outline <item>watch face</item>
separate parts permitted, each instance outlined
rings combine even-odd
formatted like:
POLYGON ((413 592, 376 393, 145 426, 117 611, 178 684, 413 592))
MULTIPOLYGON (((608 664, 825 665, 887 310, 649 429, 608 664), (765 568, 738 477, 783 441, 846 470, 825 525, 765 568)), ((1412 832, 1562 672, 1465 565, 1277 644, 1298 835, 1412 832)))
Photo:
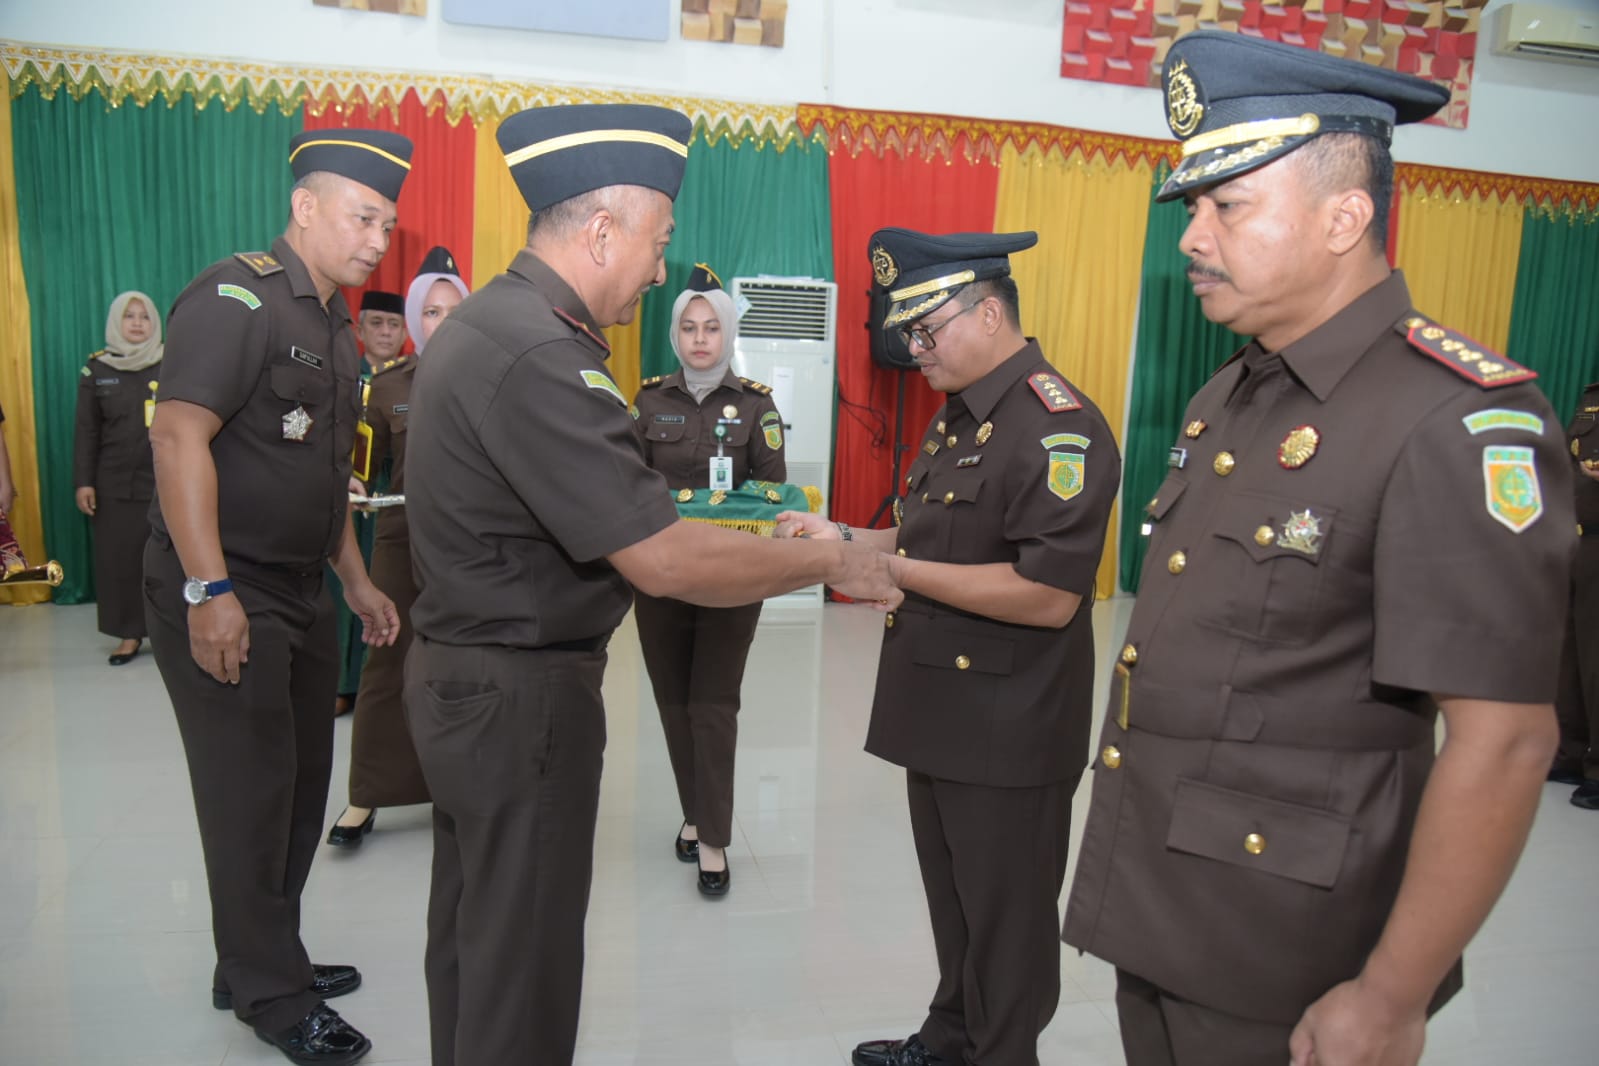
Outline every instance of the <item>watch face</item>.
POLYGON ((199 605, 205 602, 207 598, 205 583, 198 579, 188 579, 183 586, 183 597, 186 603, 193 605, 199 605))

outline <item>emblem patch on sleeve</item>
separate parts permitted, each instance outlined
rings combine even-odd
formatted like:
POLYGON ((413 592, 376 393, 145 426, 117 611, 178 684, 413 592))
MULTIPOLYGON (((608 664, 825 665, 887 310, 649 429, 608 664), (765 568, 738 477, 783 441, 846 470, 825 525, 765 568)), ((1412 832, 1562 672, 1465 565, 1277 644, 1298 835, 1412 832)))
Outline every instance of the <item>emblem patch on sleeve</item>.
POLYGON ((261 305, 260 299, 251 291, 241 286, 229 283, 217 285, 217 292, 219 296, 228 297, 239 301, 252 310, 258 309, 261 305))
POLYGON ((1536 435, 1542 435, 1545 426, 1542 418, 1524 411, 1499 408, 1493 408, 1480 411, 1463 417, 1462 422, 1473 436, 1490 430, 1501 429, 1525 430, 1536 435))
POLYGON ((1066 447, 1074 447, 1086 450, 1091 444, 1091 439, 1078 434, 1060 433, 1047 436, 1040 441, 1041 445, 1050 450, 1046 481, 1050 491, 1062 500, 1069 500, 1080 494, 1085 485, 1085 456, 1080 452, 1068 452, 1057 450, 1066 447))
POLYGON ((581 370, 581 378, 589 388, 599 390, 610 394, 625 408, 630 407, 629 403, 609 376, 600 371, 592 370, 581 370))
POLYGON ((775 411, 769 411, 761 417, 760 424, 766 444, 770 450, 780 450, 783 446, 782 423, 780 414, 775 411))
POLYGON ((1483 469, 1487 510, 1494 519, 1518 534, 1531 526, 1543 514, 1543 501, 1532 447, 1490 446, 1483 450, 1483 469))

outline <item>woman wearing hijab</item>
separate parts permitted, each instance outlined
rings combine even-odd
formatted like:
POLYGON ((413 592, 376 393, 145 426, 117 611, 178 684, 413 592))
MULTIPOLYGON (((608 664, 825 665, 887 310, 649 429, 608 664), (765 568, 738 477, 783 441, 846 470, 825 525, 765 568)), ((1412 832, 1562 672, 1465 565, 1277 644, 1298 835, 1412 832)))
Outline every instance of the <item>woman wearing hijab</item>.
POLYGON ((116 667, 136 657, 146 634, 142 597, 142 554, 149 535, 148 512, 155 485, 148 429, 163 351, 162 330, 152 299, 141 291, 119 293, 110 306, 105 328, 106 347, 92 354, 80 372, 75 431, 74 475, 76 507, 92 519, 99 632, 121 640, 107 661, 116 667))
MULTIPOLYGON (((762 605, 710 608, 636 593, 636 625, 662 723, 684 819, 674 844, 678 860, 698 863, 698 889, 704 896, 723 896, 731 884, 725 849, 731 841, 735 749, 742 677, 762 605)), ((780 418, 766 386, 734 375, 730 369, 738 318, 733 302, 709 267, 700 263, 672 309, 670 341, 682 368, 675 373, 643 382, 635 403, 636 427, 648 465, 663 474, 672 491, 710 488, 714 470, 724 486, 735 487, 750 479, 779 482, 787 480, 780 418)))
MULTIPOLYGON (((402 708, 403 664, 412 633, 408 614, 418 595, 410 560, 408 529, 403 505, 379 510, 370 571, 374 583, 392 599, 401 618, 400 636, 392 646, 370 646, 360 677, 354 712, 349 783, 349 804, 328 832, 327 843, 337 847, 356 848, 375 825, 375 809, 430 801, 402 708)), ((409 286, 404 312, 408 331, 415 344, 415 355, 391 360, 375 369, 364 421, 373 430, 371 468, 375 473, 389 463, 388 493, 403 494, 406 431, 410 395, 417 363, 435 329, 469 292, 448 250, 437 246, 426 255, 418 275, 409 286)))

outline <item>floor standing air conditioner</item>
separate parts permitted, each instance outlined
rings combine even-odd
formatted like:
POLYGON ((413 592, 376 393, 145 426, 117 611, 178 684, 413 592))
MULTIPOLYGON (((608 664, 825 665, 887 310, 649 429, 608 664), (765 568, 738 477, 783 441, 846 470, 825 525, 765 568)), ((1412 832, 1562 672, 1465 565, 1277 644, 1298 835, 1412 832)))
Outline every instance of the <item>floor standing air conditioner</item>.
MULTIPOLYGON (((824 514, 832 464, 834 399, 836 380, 836 284, 819 279, 762 276, 733 278, 731 291, 736 305, 742 309, 733 359, 735 373, 767 384, 784 423, 788 482, 799 486, 814 485, 824 493, 824 514)), ((806 602, 820 602, 823 590, 818 586, 793 595, 806 602)))

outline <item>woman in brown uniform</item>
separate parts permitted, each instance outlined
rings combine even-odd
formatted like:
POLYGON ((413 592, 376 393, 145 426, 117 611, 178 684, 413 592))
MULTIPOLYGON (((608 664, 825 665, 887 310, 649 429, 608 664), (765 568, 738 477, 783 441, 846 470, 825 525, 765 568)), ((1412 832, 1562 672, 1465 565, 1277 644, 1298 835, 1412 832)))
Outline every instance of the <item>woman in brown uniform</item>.
MULTIPOLYGON (((698 863, 698 889, 707 896, 725 895, 731 882, 725 852, 731 838, 735 748, 742 676, 762 606, 758 603, 734 608, 711 608, 635 594, 637 628, 663 726, 684 820, 674 845, 678 860, 698 863)), ((732 488, 749 479, 781 482, 787 479, 780 419, 767 386, 735 376, 729 368, 738 321, 734 305, 714 273, 701 263, 673 306, 670 341, 682 367, 678 372, 643 382, 636 401, 636 425, 648 465, 663 474, 672 490, 710 488, 713 469, 725 464, 729 469, 725 483, 732 488)))
MULTIPOLYGON (((403 665, 411 634, 409 615, 418 593, 411 568, 409 535, 403 505, 379 511, 371 565, 372 582, 393 599, 402 621, 399 639, 391 646, 370 646, 360 678, 353 720, 348 806, 330 830, 326 842, 335 846, 355 848, 374 825, 376 808, 430 802, 402 706, 403 665)), ((416 355, 392 360, 375 369, 364 420, 373 430, 371 471, 379 471, 385 459, 391 460, 388 492, 403 495, 406 428, 416 363, 433 332, 468 292, 447 249, 437 246, 429 252, 408 291, 404 312, 410 336, 414 339, 416 355)))
POLYGON ((161 325, 152 299, 140 291, 119 293, 110 307, 105 327, 106 347, 92 354, 80 372, 76 420, 74 466, 75 499, 78 509, 93 520, 94 569, 99 631, 121 640, 107 661, 112 665, 124 665, 137 655, 146 632, 142 590, 142 556, 150 531, 147 515, 154 490, 154 472, 148 429, 163 352, 161 325))

